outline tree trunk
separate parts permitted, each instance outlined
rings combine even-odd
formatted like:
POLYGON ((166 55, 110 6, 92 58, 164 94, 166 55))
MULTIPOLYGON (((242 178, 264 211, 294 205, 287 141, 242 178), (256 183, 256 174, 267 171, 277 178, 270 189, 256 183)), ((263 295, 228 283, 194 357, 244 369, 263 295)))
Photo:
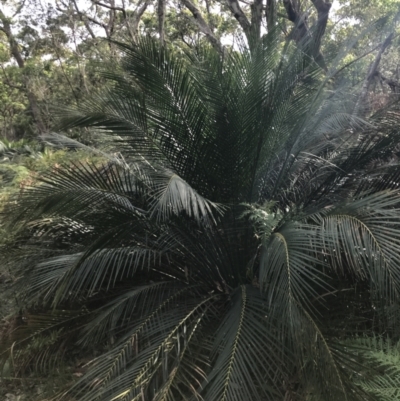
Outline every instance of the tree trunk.
POLYGON ((275 0, 267 0, 266 11, 266 16, 267 26, 268 32, 271 32, 274 28, 275 30, 276 23, 276 19, 277 15, 276 6, 275 0))
POLYGON ((293 3, 292 0, 282 0, 287 14, 288 19, 295 24, 295 25, 291 34, 291 38, 300 45, 304 45, 306 40, 306 46, 307 50, 317 63, 325 70, 328 70, 323 56, 320 50, 322 38, 325 32, 329 16, 329 12, 332 4, 323 0, 312 0, 312 2, 317 11, 318 16, 316 25, 309 29, 307 22, 308 13, 301 13, 298 3, 293 3))
MULTIPOLYGON (((18 45, 11 31, 11 26, 8 18, 4 14, 0 9, 0 20, 3 25, 0 29, 4 32, 8 40, 10 48, 10 52, 16 61, 20 69, 24 70, 25 64, 24 60, 19 50, 18 45)), ((28 82, 28 78, 23 70, 24 81, 24 85, 31 112, 39 132, 41 134, 47 131, 46 127, 42 119, 36 96, 29 88, 28 82)))
POLYGON ((254 0, 250 7, 251 7, 251 39, 252 43, 251 44, 249 43, 250 50, 251 49, 255 47, 256 47, 258 42, 259 42, 261 35, 262 12, 263 10, 263 0, 254 0))
POLYGON ((158 19, 159 33, 160 41, 161 45, 164 45, 165 39, 165 29, 164 31, 165 22, 166 0, 158 0, 157 13, 158 11, 158 19))

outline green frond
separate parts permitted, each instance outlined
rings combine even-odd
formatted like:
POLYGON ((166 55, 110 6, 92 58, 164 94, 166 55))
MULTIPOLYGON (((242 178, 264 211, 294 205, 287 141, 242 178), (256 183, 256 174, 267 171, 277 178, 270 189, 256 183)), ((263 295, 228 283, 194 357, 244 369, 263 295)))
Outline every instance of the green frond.
POLYGON ((398 265, 400 261, 398 254, 398 247, 400 242, 399 218, 397 206, 398 202, 398 191, 385 191, 376 194, 363 196, 336 209, 331 210, 322 221, 322 235, 326 252, 332 259, 333 267, 343 273, 348 269, 354 274, 362 279, 367 279, 371 281, 371 287, 381 296, 385 296, 389 300, 397 299, 398 295, 399 270, 398 265))
POLYGON ((257 290, 249 286, 241 286, 234 293, 225 316, 214 336, 213 353, 213 366, 203 385, 205 393, 201 392, 205 400, 217 400, 254 399, 254 400, 275 399, 282 397, 277 381, 286 375, 285 367, 280 357, 282 346, 272 332, 268 320, 268 309, 265 302, 257 290))
POLYGON ((277 303, 286 313, 290 313, 291 304, 298 302, 304 305, 309 300, 317 296, 320 290, 329 288, 326 275, 322 272, 321 267, 324 263, 319 256, 323 244, 316 226, 297 223, 283 225, 284 226, 267 237, 263 245, 260 258, 259 281, 261 289, 266 295, 270 305, 277 303))
POLYGON ((203 299, 199 298, 186 301, 182 296, 189 291, 194 291, 191 287, 170 291, 158 305, 154 302, 154 308, 133 324, 131 329, 113 349, 93 362, 89 374, 77 383, 71 390, 71 394, 79 395, 82 401, 93 400, 98 398, 105 399, 126 400, 139 398, 144 394, 151 398, 162 397, 165 391, 171 391, 177 372, 173 371, 182 368, 180 361, 185 358, 194 335, 216 296, 212 295, 203 299))
POLYGON ((184 212, 190 217, 200 222, 204 219, 208 220, 215 221, 213 214, 222 212, 221 206, 209 201, 201 196, 182 179, 176 174, 171 173, 167 175, 160 175, 157 177, 153 177, 153 182, 154 188, 151 195, 153 199, 150 208, 151 217, 164 220, 168 218, 172 214, 180 215, 179 213, 184 212))
POLYGON ((11 204, 9 212, 13 219, 9 223, 14 224, 19 221, 32 222, 44 217, 50 217, 54 218, 61 217, 77 220, 90 226, 93 222, 90 218, 91 212, 93 219, 106 210, 115 218, 125 216, 140 216, 144 211, 135 206, 135 201, 140 195, 140 186, 129 171, 114 165, 105 165, 101 167, 93 165, 77 165, 67 168, 62 168, 53 173, 38 178, 42 184, 26 191, 26 196, 17 202, 17 213, 12 212, 16 205, 11 204))
POLYGON ((132 311, 138 308, 138 302, 147 307, 141 306, 141 315, 145 315, 147 310, 151 309, 152 301, 152 297, 159 297, 164 298, 163 291, 169 292, 173 286, 167 280, 162 282, 155 282, 127 291, 122 295, 113 299, 94 311, 95 318, 91 321, 90 325, 86 326, 82 331, 82 336, 78 343, 88 346, 91 343, 100 343, 109 336, 114 335, 120 331, 120 322, 123 321, 125 326, 129 327, 132 323, 133 316, 132 311))

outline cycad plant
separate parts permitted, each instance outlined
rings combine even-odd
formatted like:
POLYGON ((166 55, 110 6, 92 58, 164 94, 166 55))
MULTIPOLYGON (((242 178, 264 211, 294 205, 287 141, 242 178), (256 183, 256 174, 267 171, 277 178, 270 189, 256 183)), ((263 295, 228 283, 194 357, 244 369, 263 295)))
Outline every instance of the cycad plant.
POLYGON ((41 178, 41 185, 26 191, 11 204, 6 218, 15 231, 15 242, 5 250, 16 273, 31 314, 7 338, 14 366, 19 356, 27 363, 26 348, 34 339, 44 338, 46 352, 37 353, 37 366, 49 361, 56 350, 94 353, 84 375, 56 399, 62 400, 197 400, 220 401, 274 400, 366 400, 374 397, 358 383, 377 372, 377 367, 367 368, 361 354, 346 341, 359 333, 388 333, 396 337, 400 283, 400 219, 398 182, 400 171, 392 158, 399 137, 397 113, 389 111, 366 120, 352 112, 358 99, 343 89, 324 89, 333 73, 326 74, 304 53, 287 43, 284 48, 269 34, 251 54, 246 51, 226 51, 223 57, 206 48, 183 54, 146 39, 132 46, 118 45, 124 56, 118 67, 105 74, 111 86, 62 118, 61 128, 91 127, 104 136, 117 153, 101 164, 81 164, 60 168, 41 178))

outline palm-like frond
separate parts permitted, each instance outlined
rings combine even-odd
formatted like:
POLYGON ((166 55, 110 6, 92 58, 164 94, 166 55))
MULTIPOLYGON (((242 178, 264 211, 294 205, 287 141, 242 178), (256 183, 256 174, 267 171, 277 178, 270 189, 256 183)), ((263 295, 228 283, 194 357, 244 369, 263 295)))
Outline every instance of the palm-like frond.
POLYGON ((152 176, 154 189, 151 195, 153 199, 150 208, 151 217, 158 219, 163 218, 168 218, 171 213, 178 214, 185 212, 191 217, 198 221, 209 219, 214 219, 213 214, 222 212, 222 208, 218 205, 204 198, 185 181, 177 175, 173 173, 164 172, 152 176))
POLYGON ((398 253, 399 233, 397 228, 398 224, 398 213, 397 208, 399 195, 397 191, 384 191, 371 195, 362 197, 344 205, 342 211, 339 207, 330 211, 322 222, 322 230, 326 249, 336 250, 333 252, 329 252, 332 258, 332 265, 339 269, 348 269, 361 278, 370 279, 373 291, 377 291, 379 296, 391 300, 398 298, 399 267, 398 253))
MULTIPOLYGON (((158 391, 165 391, 165 387, 168 383, 168 377, 174 369, 181 369, 180 362, 185 356, 191 341, 195 338, 195 331, 198 329, 217 295, 211 295, 205 298, 199 298, 188 301, 184 295, 197 290, 195 287, 176 287, 167 284, 162 298, 149 297, 147 305, 136 318, 127 323, 128 332, 124 334, 115 347, 107 353, 107 357, 93 361, 93 366, 88 376, 83 383, 78 383, 71 391, 77 394, 84 393, 83 400, 97 398, 100 394, 103 398, 130 399, 140 397, 142 393, 157 395, 158 391), (95 381, 92 391, 88 392, 85 385, 87 380, 95 381), (148 344, 144 348, 142 344, 148 344), (155 376, 160 378, 156 381, 155 376)), ((199 374, 194 368, 193 375, 195 376, 199 374)))
POLYGON ((213 367, 207 378, 207 382, 203 386, 205 390, 204 400, 224 400, 248 398, 256 400, 281 398, 283 392, 274 382, 274 378, 283 377, 287 374, 285 365, 281 363, 282 344, 276 338, 268 320, 268 307, 260 293, 252 287, 242 285, 232 295, 231 304, 223 320, 214 335, 215 339, 213 344, 212 355, 215 359, 213 367))

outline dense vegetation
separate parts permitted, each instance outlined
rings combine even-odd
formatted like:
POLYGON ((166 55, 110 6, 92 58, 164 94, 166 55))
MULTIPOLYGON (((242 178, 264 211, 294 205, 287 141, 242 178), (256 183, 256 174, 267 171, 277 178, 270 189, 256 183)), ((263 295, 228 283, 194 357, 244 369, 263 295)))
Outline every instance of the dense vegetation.
POLYGON ((369 3, 369 10, 346 4, 329 18, 331 3, 315 0, 307 13, 304 4, 291 1, 244 4, 229 0, 225 5, 182 1, 185 11, 159 0, 153 17, 151 3, 124 4, 93 2, 91 9, 78 2, 61 2, 47 9, 39 32, 26 13, 35 2, 15 8, 15 22, 0 11, 5 53, 18 63, 14 65, 5 54, 3 70, 11 113, 3 115, 0 174, 4 186, 1 198, 1 277, 7 277, 8 296, 17 298, 14 311, 9 301, 0 337, 3 384, 26 378, 53 384, 37 386, 38 399, 77 400, 283 400, 287 401, 394 400, 400 396, 399 339, 400 244, 399 171, 398 162, 399 124, 395 3, 384 3, 387 17, 372 21, 369 13, 383 4, 369 3), (107 41, 100 40, 97 26, 103 28, 107 41), (40 87, 47 93, 41 99, 36 88, 40 87), (66 25, 73 36, 62 36, 66 25), (23 136, 19 144, 7 140, 23 136), (13 34, 14 26, 21 30, 21 36, 13 34), (49 150, 49 143, 64 150, 49 150))

